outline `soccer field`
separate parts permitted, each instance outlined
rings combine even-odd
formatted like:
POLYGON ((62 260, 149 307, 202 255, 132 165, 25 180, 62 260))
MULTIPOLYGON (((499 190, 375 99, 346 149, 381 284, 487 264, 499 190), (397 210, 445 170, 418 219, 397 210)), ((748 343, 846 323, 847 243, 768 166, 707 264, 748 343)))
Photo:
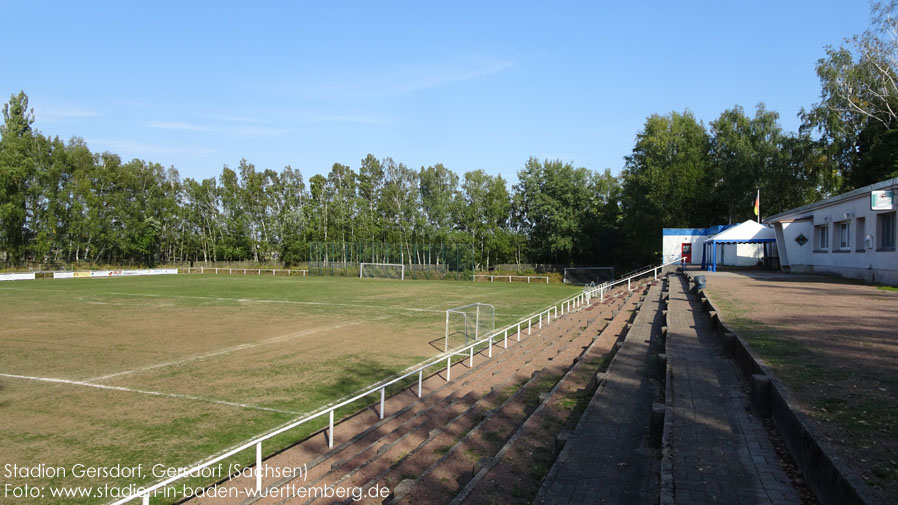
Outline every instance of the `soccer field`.
MULTIPOLYGON (((118 477, 33 476, 7 476, 0 467, 0 485, 53 487, 146 484, 160 479, 148 471, 153 465, 186 466, 325 405, 442 351, 446 308, 479 302, 495 305, 497 327, 511 323, 577 292, 577 288, 555 285, 356 279, 179 275, 175 276, 28 281, 0 284, 0 425, 0 461, 22 467, 60 467, 71 470, 74 465, 105 468, 143 464, 142 478, 118 477)), ((17 499, 15 503, 107 503, 108 497, 65 499, 46 496, 36 499, 17 499)), ((272 441, 265 451, 281 448, 322 425, 311 424, 272 441)), ((342 413, 361 407, 354 404, 342 413)))

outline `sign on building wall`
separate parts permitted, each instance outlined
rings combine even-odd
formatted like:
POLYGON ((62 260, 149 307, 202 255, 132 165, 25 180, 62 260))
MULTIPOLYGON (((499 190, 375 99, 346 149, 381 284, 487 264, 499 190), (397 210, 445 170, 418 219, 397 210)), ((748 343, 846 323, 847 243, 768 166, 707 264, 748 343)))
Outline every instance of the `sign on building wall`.
POLYGON ((877 211, 882 210, 893 210, 895 207, 894 191, 890 190, 871 191, 871 210, 877 211))

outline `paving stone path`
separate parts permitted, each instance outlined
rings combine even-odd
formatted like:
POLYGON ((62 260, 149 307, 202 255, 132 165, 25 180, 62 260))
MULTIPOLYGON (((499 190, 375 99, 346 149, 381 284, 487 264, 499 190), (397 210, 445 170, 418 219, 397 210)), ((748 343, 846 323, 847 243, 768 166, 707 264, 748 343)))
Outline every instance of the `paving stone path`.
POLYGON ((591 400, 581 419, 573 436, 566 444, 546 478, 534 502, 540 505, 585 504, 639 504, 654 503, 658 495, 659 459, 647 445, 652 403, 657 397, 658 385, 652 378, 650 340, 659 333, 662 322, 660 307, 661 284, 657 282, 650 290, 612 364, 604 375, 605 380, 591 400))
POLYGON ((670 276, 669 326, 666 346, 672 380, 670 386, 671 397, 667 398, 668 435, 672 453, 672 469, 674 488, 674 500, 677 505, 700 504, 801 504, 799 497, 779 464, 777 456, 760 419, 749 411, 749 401, 733 362, 722 357, 720 347, 709 319, 694 296, 688 293, 688 285, 684 276, 670 276))

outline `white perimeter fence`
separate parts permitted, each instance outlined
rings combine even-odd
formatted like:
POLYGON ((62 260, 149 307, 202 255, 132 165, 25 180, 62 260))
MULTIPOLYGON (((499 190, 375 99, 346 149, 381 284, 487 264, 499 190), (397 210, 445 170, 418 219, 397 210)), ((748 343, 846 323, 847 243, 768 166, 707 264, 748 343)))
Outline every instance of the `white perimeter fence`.
POLYGON ((178 474, 145 488, 137 487, 134 493, 109 505, 120 505, 140 498, 143 505, 149 505, 150 498, 155 491, 191 475, 198 475, 206 468, 250 448, 255 447, 256 462, 255 471, 257 493, 262 493, 262 480, 263 442, 315 419, 328 415, 327 441, 329 449, 334 447, 334 411, 371 395, 379 395, 379 418, 383 420, 385 413, 384 408, 387 388, 405 379, 418 375, 417 397, 422 398, 424 371, 433 367, 445 367, 445 382, 451 381, 452 357, 465 356, 472 368, 474 364, 475 348, 485 345, 488 353, 488 359, 492 357, 493 346, 501 344, 507 350, 510 335, 520 343, 523 330, 530 336, 533 325, 540 329, 562 315, 588 305, 596 295, 603 300, 606 293, 614 286, 626 282, 629 291, 632 280, 652 272, 657 280, 658 271, 669 265, 680 262, 680 259, 638 273, 626 278, 589 289, 544 310, 494 332, 466 346, 446 352, 415 365, 402 374, 371 385, 358 394, 322 408, 304 417, 208 459, 189 468, 182 469, 178 474))
POLYGON ((531 282, 531 279, 540 279, 544 280, 547 285, 549 282, 549 276, 530 276, 506 275, 474 274, 476 275, 472 275, 472 281, 476 282, 477 278, 489 278, 491 283, 496 279, 502 279, 507 278, 509 283, 511 283, 513 278, 516 279, 525 279, 528 284, 531 282))

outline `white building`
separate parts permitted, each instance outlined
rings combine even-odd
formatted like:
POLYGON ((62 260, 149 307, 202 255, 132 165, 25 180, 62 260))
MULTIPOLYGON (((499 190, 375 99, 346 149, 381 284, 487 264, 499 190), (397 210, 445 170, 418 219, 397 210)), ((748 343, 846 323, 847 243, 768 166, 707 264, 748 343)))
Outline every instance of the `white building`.
POLYGON ((686 257, 689 264, 701 264, 703 260, 702 254, 704 241, 730 227, 726 225, 721 225, 708 228, 662 228, 662 244, 663 264, 676 260, 681 257, 686 257))
POLYGON ((831 273, 883 284, 898 285, 898 263, 895 195, 898 184, 898 178, 894 178, 769 217, 764 221, 773 225, 782 269, 797 273, 808 272, 831 273))

